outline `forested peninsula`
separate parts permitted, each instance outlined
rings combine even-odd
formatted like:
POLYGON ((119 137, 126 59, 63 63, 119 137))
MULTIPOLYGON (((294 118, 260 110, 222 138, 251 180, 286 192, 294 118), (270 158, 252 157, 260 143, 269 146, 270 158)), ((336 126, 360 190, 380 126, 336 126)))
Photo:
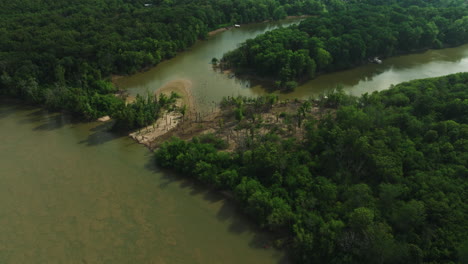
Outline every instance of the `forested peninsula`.
POLYGON ((246 213, 260 225, 276 234, 275 245, 287 248, 295 263, 466 263, 468 259, 468 207, 467 203, 468 121, 468 72, 443 77, 405 82, 385 91, 353 97, 338 90, 316 100, 277 102, 274 96, 255 98, 226 98, 223 102, 227 121, 230 115, 238 121, 234 130, 239 136, 230 142, 237 147, 230 150, 228 142, 213 135, 204 135, 187 142, 176 138, 162 144, 155 154, 157 164, 221 189, 230 191, 246 213), (274 113, 273 109, 280 109, 284 104, 291 110, 291 103, 296 105, 294 113, 274 113), (276 122, 267 121, 268 116, 272 117, 276 122))
POLYGON ((464 1, 453 2, 448 6, 442 2, 410 1, 362 1, 352 4, 344 4, 334 7, 333 11, 323 12, 316 16, 308 18, 299 25, 273 30, 241 44, 239 48, 224 55, 221 61, 221 67, 234 69, 237 73, 247 73, 251 76, 263 76, 275 81, 275 88, 284 91, 291 91, 301 82, 313 78, 318 74, 351 68, 371 61, 380 63, 380 59, 399 54, 434 48, 460 45, 468 42, 468 5, 464 1))
POLYGON ((209 31, 239 23, 245 23, 283 18, 288 15, 305 14, 315 14, 323 10, 324 4, 318 1, 240 0, 219 1, 215 0, 169 0, 135 1, 120 0, 116 1, 102 0, 96 1, 85 0, 76 2, 62 1, 48 1, 44 2, 30 1, 5 1, 0 11, 0 94, 21 98, 29 102, 41 104, 50 109, 63 110, 87 119, 93 119, 107 115, 117 119, 119 128, 131 129, 148 125, 155 121, 164 105, 159 105, 159 98, 139 98, 137 106, 127 106, 122 99, 115 96, 116 89, 110 81, 111 74, 131 74, 143 69, 154 66, 188 48, 198 40, 206 38, 209 31))

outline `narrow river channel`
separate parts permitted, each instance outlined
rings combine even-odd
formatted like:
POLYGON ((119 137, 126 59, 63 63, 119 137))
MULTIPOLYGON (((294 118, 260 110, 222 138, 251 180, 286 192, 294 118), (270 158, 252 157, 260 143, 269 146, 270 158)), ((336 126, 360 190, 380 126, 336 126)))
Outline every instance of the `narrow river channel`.
POLYGON ((199 41, 189 50, 178 55, 174 58, 164 62, 146 72, 138 73, 134 75, 121 78, 115 81, 118 86, 127 90, 130 95, 144 94, 148 91, 153 92, 168 82, 176 80, 189 80, 192 84, 192 94, 198 107, 206 110, 225 96, 246 95, 254 95, 259 92, 262 93, 262 88, 250 89, 250 81, 233 78, 226 74, 222 74, 213 70, 211 63, 213 57, 220 58, 228 51, 235 49, 238 45, 246 40, 268 31, 272 30, 281 26, 287 26, 298 23, 303 19, 290 19, 276 22, 271 22, 243 25, 239 28, 235 28, 210 37, 207 41, 199 41))
MULTIPOLYGON (((271 88, 264 84, 257 84, 247 80, 243 80, 214 71, 210 63, 213 57, 221 58, 224 53, 234 49, 241 43, 260 34, 278 27, 299 23, 301 19, 246 25, 214 36, 205 41, 200 41, 189 50, 168 61, 162 63, 148 71, 121 78, 116 81, 118 85, 133 94, 151 92, 156 90, 167 82, 182 79, 191 81, 193 85, 192 92, 199 107, 206 110, 225 96, 235 96, 239 95, 254 96, 266 94, 265 88, 271 88)), ((306 98, 316 96, 327 91, 334 89, 339 85, 343 86, 347 92, 357 95, 378 90, 388 89, 390 85, 415 79, 435 77, 468 70, 468 44, 459 47, 436 50, 429 50, 421 53, 399 56, 385 59, 382 64, 368 64, 349 70, 322 75, 296 88, 294 92, 286 94, 280 94, 280 98, 306 98)))
MULTIPOLYGON (((257 230, 229 201, 195 183, 159 169, 152 160, 152 153, 128 138, 107 132, 105 123, 77 123, 66 116, 23 105, 18 102, 0 99, 0 194, 0 263, 233 263, 286 263, 284 252, 263 248, 269 241, 268 235, 257 230)), ((300 20, 287 21, 244 25, 240 28, 227 31, 200 42, 190 49, 146 72, 118 79, 118 85, 133 94, 155 91, 167 82, 180 79, 190 80, 193 84, 192 91, 198 105, 206 109, 226 95, 259 95, 265 93, 262 86, 215 72, 209 63, 213 57, 219 57, 247 39, 282 25, 287 26, 300 20)), ((412 79, 443 75, 468 70, 468 45, 460 47, 386 59, 382 65, 366 65, 352 70, 321 76, 299 87, 295 92, 281 96, 285 98, 312 96, 342 84, 350 93, 358 94, 387 88, 391 84, 412 79)))

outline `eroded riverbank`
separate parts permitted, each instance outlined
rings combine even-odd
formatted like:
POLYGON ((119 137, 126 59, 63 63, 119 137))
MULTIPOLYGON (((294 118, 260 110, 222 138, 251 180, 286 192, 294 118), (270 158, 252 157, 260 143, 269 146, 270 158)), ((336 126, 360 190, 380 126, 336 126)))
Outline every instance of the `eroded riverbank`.
POLYGON ((153 142, 158 138, 164 136, 179 125, 186 117, 192 117, 196 112, 196 107, 193 96, 191 92, 192 83, 188 80, 180 80, 175 80, 166 84, 155 92, 155 95, 159 97, 163 94, 169 97, 173 92, 180 96, 176 101, 175 105, 177 109, 170 111, 164 111, 161 118, 158 119, 154 124, 130 133, 129 136, 138 142, 152 149, 153 142))

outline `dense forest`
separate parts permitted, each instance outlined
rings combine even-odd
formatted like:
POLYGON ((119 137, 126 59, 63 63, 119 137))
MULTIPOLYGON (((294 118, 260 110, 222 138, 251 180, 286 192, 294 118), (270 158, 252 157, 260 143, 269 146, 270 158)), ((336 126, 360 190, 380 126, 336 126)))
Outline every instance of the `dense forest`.
MULTIPOLYGON (((198 39, 206 38, 208 31, 227 25, 283 18, 289 14, 314 14, 323 10, 323 4, 313 0, 302 1, 268 0, 154 0, 150 1, 106 0, 93 1, 85 0, 71 2, 63 1, 2 1, 0 12, 0 94, 6 94, 44 105, 52 109, 63 109, 86 118, 95 118, 105 115, 110 115, 115 118, 129 115, 116 115, 117 111, 132 112, 120 99, 114 96, 115 88, 109 81, 110 74, 131 74, 144 68, 156 65, 161 61, 173 57, 178 52, 188 48, 198 39)), ((132 120, 121 127, 132 127, 132 120)))
MULTIPOLYGON (((115 119, 126 118, 119 121, 119 127, 135 128, 143 122, 132 122, 139 115, 133 106, 126 105, 122 99, 115 96, 116 88, 109 82, 111 74, 131 74, 175 56, 177 52, 187 49, 198 39, 206 38, 207 31, 232 24, 283 18, 288 15, 310 14, 316 16, 298 27, 276 31, 259 38, 260 45, 244 45, 243 50, 257 51, 259 47, 268 53, 257 52, 254 64, 250 55, 242 59, 234 53, 229 56, 232 64, 241 65, 240 60, 248 60, 248 66, 261 69, 259 73, 279 76, 279 86, 292 88, 298 78, 307 78, 318 72, 337 69, 357 63, 368 55, 389 55, 403 47, 412 48, 459 44, 466 41, 467 30, 466 7, 462 5, 463 1, 371 1, 372 5, 360 1, 272 0, 192 0, 114 1, 106 0, 94 1, 84 0, 79 2, 55 1, 40 2, 34 1, 3 1, 0 13, 0 94, 13 96, 57 110, 64 110, 88 119, 109 115, 115 119), (417 44, 397 42, 395 23, 403 22, 407 31, 402 37, 418 35, 417 44), (364 20, 375 25, 371 27, 365 26, 365 36, 361 36, 364 20), (355 50, 365 46, 366 50, 355 50), (379 35, 378 42, 373 34, 379 35), (374 42, 368 42, 370 35, 374 42), (343 34, 335 38, 326 38, 343 34)), ((146 112, 143 118, 150 120, 146 112)), ((161 107, 155 105, 146 109, 161 107)), ((152 116, 153 122, 158 116, 152 116)))
MULTIPOLYGON (((247 130, 245 141, 237 143, 237 149, 231 152, 223 151, 227 143, 208 135, 195 138, 188 142, 176 138, 164 144, 155 154, 157 165, 177 170, 184 175, 198 179, 217 188, 231 191, 244 210, 261 226, 278 234, 277 245, 287 247, 296 263, 468 263, 468 180, 468 72, 442 77, 405 82, 385 91, 366 94, 358 98, 346 95, 341 91, 331 93, 319 100, 297 101, 301 104, 290 125, 303 130, 303 136, 293 136, 277 127, 270 128, 268 133, 260 133, 266 126, 260 127, 254 111, 267 111, 275 102, 273 97, 254 99, 237 98, 224 100, 223 104, 232 104, 239 124, 238 130, 247 130), (321 114, 310 114, 313 104, 320 105, 321 114)), ((286 114, 279 116, 287 123, 286 114)))
POLYGON ((258 75, 269 77, 275 79, 277 88, 288 91, 294 89, 298 82, 313 78, 317 73, 341 70, 368 62, 376 57, 384 58, 392 55, 425 49, 459 45, 468 42, 468 4, 462 2, 452 7, 442 6, 438 2, 415 3, 408 1, 363 1, 359 3, 338 6, 333 12, 325 12, 304 21, 299 25, 275 30, 246 41, 239 48, 224 55, 221 61, 223 67, 233 68, 238 72, 253 72, 258 75))

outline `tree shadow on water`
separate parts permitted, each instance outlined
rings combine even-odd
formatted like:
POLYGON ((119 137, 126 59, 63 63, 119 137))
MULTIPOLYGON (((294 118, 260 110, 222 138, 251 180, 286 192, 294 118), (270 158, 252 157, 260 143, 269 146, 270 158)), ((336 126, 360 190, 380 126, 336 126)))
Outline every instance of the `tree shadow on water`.
MULTIPOLYGON (((71 116, 60 112, 52 112, 38 107, 20 103, 6 103, 6 106, 2 104, 2 109, 0 109, 0 118, 6 117, 12 114, 17 114, 16 123, 23 125, 30 125, 34 126, 33 130, 40 131, 44 130, 44 131, 57 129, 69 124, 73 123, 78 121, 71 116)), ((0 101, 1 104, 4 101, 0 101)))
POLYGON ((103 144, 119 138, 126 137, 127 135, 126 133, 113 131, 112 132, 113 122, 104 122, 91 128, 89 133, 86 139, 79 142, 81 144, 85 144, 88 146, 94 146, 101 145, 103 144))
POLYGON ((6 118, 7 117, 18 112, 19 111, 30 111, 36 109, 35 107, 27 105, 25 105, 18 101, 9 99, 1 98, 0 96, 0 119, 6 118))
POLYGON ((1 119, 5 118, 9 116, 17 111, 17 109, 13 107, 4 107, 2 106, 0 110, 0 119, 1 119))
POLYGON ((145 165, 145 168, 150 171, 157 174, 161 175, 160 178, 161 183, 159 184, 159 188, 164 189, 165 189, 170 185, 179 181, 183 180, 183 177, 174 172, 170 170, 164 169, 158 166, 157 165, 154 156, 153 156, 151 157, 150 157, 145 165))
MULTIPOLYGON (((169 170, 160 168, 156 163, 154 157, 149 158, 145 168, 156 173, 161 175, 161 184, 158 186, 163 189, 167 188, 170 184, 176 184, 181 188, 189 190, 190 195, 197 196, 210 203, 222 203, 216 213, 216 219, 227 224, 228 232, 239 235, 246 234, 251 234, 251 239, 247 242, 249 247, 260 250, 271 250, 273 246, 274 235, 265 230, 262 230, 259 226, 255 224, 253 219, 246 215, 231 193, 227 191, 222 191, 209 186, 195 179, 186 177, 179 173, 169 170)), ((282 264, 290 263, 289 259, 284 251, 276 250, 270 252, 278 260, 273 263, 282 264)))
POLYGON ((208 200, 219 201, 219 199, 215 199, 213 195, 208 195, 206 194, 210 189, 204 184, 195 179, 184 176, 180 173, 173 171, 175 170, 161 168, 157 163, 153 155, 149 159, 145 166, 145 168, 153 172, 161 175, 160 179, 161 181, 159 187, 163 189, 167 188, 170 184, 177 184, 183 189, 189 189, 191 195, 201 195, 208 200))
POLYGON ((42 123, 34 128, 34 130, 39 131, 49 131, 59 129, 67 125, 73 124, 79 121, 66 114, 58 113, 50 113, 44 110, 39 110, 34 112, 27 116, 28 117, 20 122, 29 123, 42 123))
POLYGON ((19 103, 10 104, 9 112, 22 112, 26 111, 28 113, 22 113, 18 116, 17 123, 22 124, 31 124, 36 127, 32 128, 36 131, 49 131, 62 128, 67 125, 74 124, 82 123, 83 121, 67 113, 52 111, 32 105, 25 104, 19 103))
MULTIPOLYGON (((252 236, 249 242, 249 247, 260 250, 270 250, 274 248, 275 233, 273 234, 267 230, 262 229, 256 224, 252 218, 247 215, 241 208, 239 203, 231 198, 226 198, 223 203, 217 214, 217 219, 223 222, 229 221, 228 231, 235 234, 241 234, 248 233, 252 236)), ((278 261, 274 263, 283 264, 290 263, 289 259, 285 252, 280 250, 275 250, 271 252, 278 260, 278 261)), ((227 197, 224 194, 223 197, 227 197)))

